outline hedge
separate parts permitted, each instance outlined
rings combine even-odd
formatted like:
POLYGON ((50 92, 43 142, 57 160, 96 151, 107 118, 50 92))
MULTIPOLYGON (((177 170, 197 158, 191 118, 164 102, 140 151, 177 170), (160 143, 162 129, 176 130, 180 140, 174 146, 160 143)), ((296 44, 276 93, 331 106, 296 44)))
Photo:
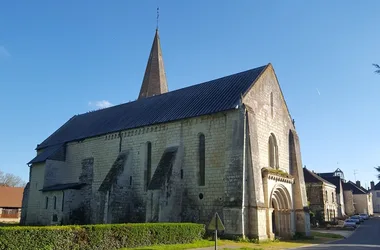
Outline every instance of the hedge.
POLYGON ((205 231, 204 225, 200 224, 186 223, 137 223, 135 224, 112 224, 96 225, 74 226, 32 226, 0 227, 0 249, 34 250, 35 249, 51 250, 96 249, 98 250, 105 249, 109 250, 114 249, 119 249, 125 247, 134 247, 147 246, 157 244, 172 244, 189 243, 203 238, 205 231))

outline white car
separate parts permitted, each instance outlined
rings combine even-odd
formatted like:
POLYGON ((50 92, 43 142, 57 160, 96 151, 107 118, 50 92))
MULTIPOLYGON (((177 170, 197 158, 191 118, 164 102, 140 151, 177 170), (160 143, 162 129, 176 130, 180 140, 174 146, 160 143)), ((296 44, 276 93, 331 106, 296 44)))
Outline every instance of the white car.
POLYGON ((343 227, 354 228, 356 228, 357 227, 356 222, 357 221, 350 219, 348 219, 344 221, 343 227))

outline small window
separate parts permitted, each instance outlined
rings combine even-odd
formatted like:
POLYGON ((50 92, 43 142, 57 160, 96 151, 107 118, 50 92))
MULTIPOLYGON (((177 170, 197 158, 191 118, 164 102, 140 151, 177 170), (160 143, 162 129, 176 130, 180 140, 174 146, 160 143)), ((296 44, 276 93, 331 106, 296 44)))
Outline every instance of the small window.
POLYGON ((274 104, 273 101, 273 92, 271 92, 270 95, 270 99, 271 111, 271 115, 273 119, 273 112, 274 114, 273 109, 274 104))
POLYGON ((54 201, 53 199, 54 203, 53 202, 54 205, 54 211, 56 209, 57 201, 57 199, 55 195, 54 197, 54 201))
POLYGON ((48 209, 48 202, 49 198, 47 196, 45 199, 45 209, 48 209))
POLYGON ((130 183, 129 183, 131 187, 132 185, 132 176, 130 176, 130 183))
POLYGON ((326 202, 328 202, 328 193, 329 192, 325 191, 326 202))
POLYGON ((376 192, 376 196, 379 197, 380 197, 380 192, 376 192))
POLYGON ((334 193, 332 193, 332 201, 334 204, 334 193))

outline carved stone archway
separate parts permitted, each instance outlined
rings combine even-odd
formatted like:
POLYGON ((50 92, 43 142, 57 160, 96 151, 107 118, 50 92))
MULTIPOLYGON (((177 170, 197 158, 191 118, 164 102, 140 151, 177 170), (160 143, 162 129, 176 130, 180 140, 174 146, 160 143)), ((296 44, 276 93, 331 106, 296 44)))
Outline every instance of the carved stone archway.
POLYGON ((292 204, 290 195, 288 191, 284 185, 278 184, 273 189, 270 196, 270 207, 268 212, 270 213, 268 217, 270 221, 268 221, 268 226, 270 229, 270 234, 277 237, 287 238, 291 237, 291 218, 292 204))

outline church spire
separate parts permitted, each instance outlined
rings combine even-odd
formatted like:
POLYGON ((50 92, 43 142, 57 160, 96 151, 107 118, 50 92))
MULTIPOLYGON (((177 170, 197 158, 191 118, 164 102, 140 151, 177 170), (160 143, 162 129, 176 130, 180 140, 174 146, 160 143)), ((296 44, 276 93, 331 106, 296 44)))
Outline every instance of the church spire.
POLYGON ((155 35, 150 53, 145 72, 143 80, 138 99, 152 96, 162 94, 168 92, 168 89, 162 54, 158 30, 158 26, 155 35))

